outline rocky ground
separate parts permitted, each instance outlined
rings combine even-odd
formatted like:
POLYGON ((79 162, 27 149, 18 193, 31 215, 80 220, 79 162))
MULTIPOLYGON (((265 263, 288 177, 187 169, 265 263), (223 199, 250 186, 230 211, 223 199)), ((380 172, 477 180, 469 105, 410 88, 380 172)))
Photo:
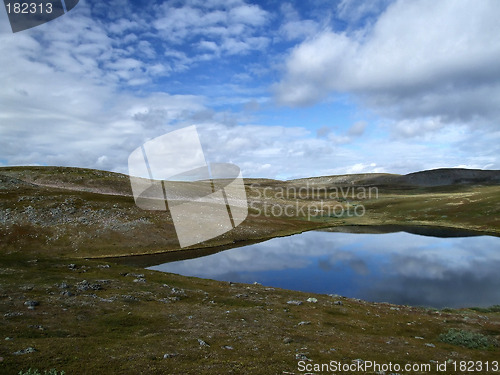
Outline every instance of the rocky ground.
POLYGON ((12 375, 29 368, 64 370, 68 374, 299 374, 298 362, 310 364, 334 361, 351 364, 357 361, 375 361, 380 363, 431 364, 465 360, 484 361, 498 360, 500 352, 497 343, 500 338, 500 308, 470 310, 437 310, 354 300, 335 295, 309 294, 272 288, 256 284, 238 284, 191 278, 91 260, 76 260, 72 263, 51 259, 8 255, 3 257, 0 270, 0 373, 12 375), (441 339, 451 328, 478 334, 487 341, 485 346, 475 349, 465 347, 466 342, 446 343, 441 339))
MULTIPOLYGON (((250 214, 243 223, 231 231, 192 248, 223 246, 233 246, 250 241, 258 241, 313 229, 343 226, 405 225, 443 227, 477 231, 486 234, 500 235, 500 186, 496 181, 497 171, 470 172, 459 174, 446 171, 441 173, 442 186, 403 185, 400 180, 414 180, 415 176, 367 175, 333 176, 287 181, 256 179, 245 179, 250 214), (372 181, 378 181, 381 185, 373 185, 372 181), (476 178, 478 184, 471 184, 476 178)), ((44 252, 53 256, 86 257, 98 257, 156 253, 180 249, 169 212, 142 210, 135 205, 127 176, 109 172, 75 168, 49 167, 0 167, 0 235, 3 240, 0 247, 7 251, 44 252)), ((426 175, 435 176, 435 171, 419 172, 417 180, 423 182, 426 175)))
MULTIPOLYGON (((18 167, 0 169, 0 374, 16 374, 29 368, 65 370, 66 374, 232 374, 301 374, 300 364, 319 364, 334 361, 357 365, 366 361, 435 365, 466 360, 489 362, 499 360, 500 308, 449 310, 437 310, 354 300, 342 297, 295 292, 258 285, 235 284, 178 276, 110 262, 103 256, 141 254, 180 250, 169 213, 144 211, 135 206, 127 176, 100 171, 69 168, 18 167)), ((351 225, 361 228, 390 228, 403 225, 420 228, 449 227, 500 235, 500 190, 494 179, 475 172, 473 179, 457 180, 457 174, 452 172, 453 184, 435 186, 381 185, 376 196, 330 195, 340 188, 373 186, 362 184, 373 177, 387 182, 386 176, 325 177, 303 181, 245 180, 251 208, 249 218, 233 231, 203 244, 204 248, 195 251, 219 251, 221 244, 227 247, 313 229, 351 225), (362 206, 367 210, 364 216, 333 216, 324 212, 308 217, 299 211, 324 203, 323 209, 340 205, 345 209, 362 206), (261 214, 266 206, 282 208, 294 204, 298 211, 289 216, 261 214), (284 188, 304 186, 308 194, 294 195, 284 188)))

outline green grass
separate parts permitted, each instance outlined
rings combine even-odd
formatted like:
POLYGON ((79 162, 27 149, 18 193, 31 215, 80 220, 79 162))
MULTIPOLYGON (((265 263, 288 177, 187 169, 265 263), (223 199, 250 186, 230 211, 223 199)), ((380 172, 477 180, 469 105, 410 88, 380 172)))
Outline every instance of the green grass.
POLYGON ((465 330, 457 329, 450 329, 448 332, 440 335, 439 338, 442 342, 454 345, 462 346, 471 349, 485 349, 493 346, 497 346, 497 342, 493 339, 480 333, 465 330))
MULTIPOLYGON (((0 169, 2 174, 43 185, 20 185, 15 188, 0 189, 0 210, 10 210, 10 219, 0 226, 0 235, 3 239, 0 248, 16 252, 19 248, 36 253, 41 250, 51 255, 73 257, 96 257, 154 253, 179 249, 171 215, 167 212, 141 210, 135 205, 126 176, 102 171, 74 168, 50 167, 13 167, 0 169), (31 209, 33 214, 25 213, 31 209)), ((257 241, 315 229, 346 225, 354 226, 401 225, 428 226, 472 230, 487 234, 500 235, 500 188, 496 186, 478 186, 462 185, 433 188, 409 187, 380 187, 378 198, 366 199, 345 199, 323 201, 326 207, 340 204, 344 207, 362 205, 367 209, 364 216, 329 217, 327 213, 313 216, 308 220, 307 207, 319 206, 318 198, 304 197, 300 199, 278 199, 275 193, 262 190, 270 185, 279 190, 287 186, 288 182, 257 180, 262 182, 260 188, 249 187, 256 179, 247 181, 248 198, 267 195, 266 202, 253 202, 250 214, 244 222, 233 230, 196 246, 205 248, 229 245, 244 241, 257 241), (291 218, 285 215, 277 216, 255 215, 265 204, 269 207, 286 205, 304 207, 306 214, 294 213, 291 218)))
MULTIPOLYGON (((64 188, 25 185, 10 189, 0 189, 0 209, 17 213, 17 221, 0 225, 0 354, 0 374, 15 375, 28 368, 55 369, 69 374, 138 373, 185 374, 245 374, 294 373, 297 369, 296 353, 305 352, 317 363, 335 360, 346 362, 359 358, 385 363, 404 357, 407 362, 421 362, 471 359, 485 361, 497 360, 500 352, 492 343, 499 338, 500 307, 435 310, 404 306, 395 311, 393 305, 371 303, 343 298, 343 306, 332 304, 336 299, 323 295, 268 288, 264 286, 226 283, 151 271, 114 263, 108 268, 98 267, 109 261, 95 259, 102 256, 179 250, 170 216, 163 212, 142 211, 134 205, 132 197, 84 191, 75 188, 107 189, 124 193, 129 187, 126 177, 107 172, 66 168, 9 168, 10 175, 40 182, 61 184, 64 188), (101 290, 78 291, 75 286, 84 279, 94 284, 98 280, 109 280, 101 290), (50 222, 50 209, 68 208, 58 221, 50 222), (62 296, 59 286, 63 282, 69 284, 74 296, 62 296), (143 273, 147 283, 135 283, 127 273, 143 273), (30 205, 37 211, 34 218, 19 214, 30 205), (29 299, 41 302, 33 311, 22 304, 29 299), (37 352, 21 355, 13 354, 29 347, 36 348, 37 352), (186 296, 180 296, 172 292, 172 287, 184 289, 186 296), (288 300, 302 300, 302 306, 287 305, 288 300), (197 338, 208 342, 211 347, 200 347, 197 338), (308 297, 317 297, 318 303, 305 303, 308 297), (311 321, 309 325, 297 326, 300 321, 311 321), (471 349, 466 343, 478 345, 479 349, 471 349), (458 326, 461 330, 449 331, 450 326, 458 326), (288 343, 282 342, 285 337, 293 339, 288 343), (71 263, 78 265, 74 269, 67 266, 71 263)), ((378 199, 353 201, 348 199, 341 204, 363 204, 366 208, 366 216, 342 219, 323 217, 308 222, 304 217, 250 217, 233 231, 203 244, 205 251, 217 251, 216 246, 253 241, 338 225, 424 225, 477 230, 483 233, 500 234, 499 188, 495 186, 457 186, 452 188, 381 188, 378 199)), ((284 182, 260 180, 263 186, 282 186, 284 182)), ((279 204, 289 203, 270 197, 268 203, 279 204)), ((300 204, 315 204, 315 200, 303 199, 300 204)))
POLYGON ((475 307, 469 308, 472 310, 483 313, 491 313, 500 312, 500 305, 494 305, 490 307, 475 307))

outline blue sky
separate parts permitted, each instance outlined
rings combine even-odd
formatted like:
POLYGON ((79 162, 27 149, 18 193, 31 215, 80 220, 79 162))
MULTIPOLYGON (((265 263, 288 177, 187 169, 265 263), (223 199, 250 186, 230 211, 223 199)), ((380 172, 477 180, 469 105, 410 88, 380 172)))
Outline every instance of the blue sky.
POLYGON ((360 1, 356 0, 291 2, 230 0, 188 1, 106 1, 83 0, 68 14, 39 27, 12 34, 4 9, 0 15, 0 165, 59 165, 95 168, 127 173, 127 156, 145 141, 185 126, 197 124, 208 162, 233 162, 241 167, 244 177, 290 178, 335 174, 375 172, 403 173, 442 167, 500 169, 500 44, 499 1, 360 1))

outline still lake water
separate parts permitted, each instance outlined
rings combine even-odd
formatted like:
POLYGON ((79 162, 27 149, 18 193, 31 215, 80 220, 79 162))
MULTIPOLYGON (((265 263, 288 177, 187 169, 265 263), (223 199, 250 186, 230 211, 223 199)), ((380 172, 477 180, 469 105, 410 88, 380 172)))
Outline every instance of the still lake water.
POLYGON ((312 231, 292 236, 272 239, 261 243, 228 250, 198 258, 161 264, 149 269, 223 281, 250 283, 257 282, 267 286, 317 293, 333 293, 352 298, 359 298, 369 301, 435 307, 457 307, 488 306, 500 304, 500 238, 489 236, 442 238, 417 235, 404 232, 381 234, 362 234, 312 231))

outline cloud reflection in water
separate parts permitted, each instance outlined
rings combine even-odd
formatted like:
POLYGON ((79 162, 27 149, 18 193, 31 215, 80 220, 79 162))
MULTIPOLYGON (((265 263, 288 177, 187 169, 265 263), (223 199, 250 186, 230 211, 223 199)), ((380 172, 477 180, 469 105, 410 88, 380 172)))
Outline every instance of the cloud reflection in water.
POLYGON ((308 232, 288 237, 277 238, 261 243, 229 250, 199 258, 162 264, 149 268, 162 271, 226 281, 250 283, 256 281, 269 286, 321 293, 333 293, 373 301, 439 307, 491 306, 500 302, 500 238, 487 236, 455 238, 441 238, 420 236, 403 232, 386 234, 362 234, 315 232, 308 232))

